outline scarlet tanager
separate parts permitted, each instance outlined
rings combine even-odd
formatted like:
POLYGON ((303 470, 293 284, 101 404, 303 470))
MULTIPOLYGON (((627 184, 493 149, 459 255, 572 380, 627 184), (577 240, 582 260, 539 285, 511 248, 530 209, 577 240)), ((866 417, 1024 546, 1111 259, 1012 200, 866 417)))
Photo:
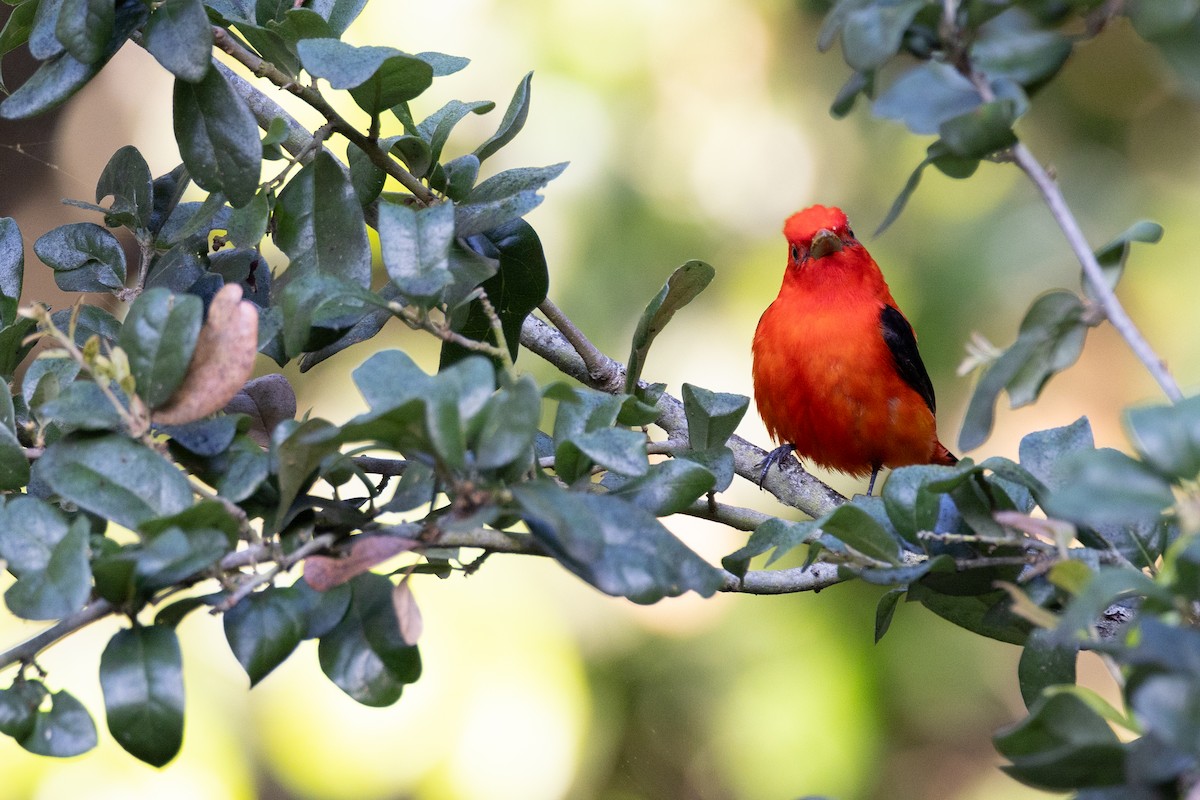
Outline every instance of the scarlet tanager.
POLYGON ((857 476, 871 475, 867 493, 871 494, 880 468, 916 464, 954 465, 958 459, 939 442, 936 430, 934 388, 917 349, 915 334, 890 293, 878 265, 854 235, 841 209, 816 205, 792 215, 783 226, 788 245, 788 261, 779 295, 761 316, 753 341, 753 384, 758 410, 772 439, 780 444, 764 461, 760 484, 772 465, 794 452, 818 465, 857 476))

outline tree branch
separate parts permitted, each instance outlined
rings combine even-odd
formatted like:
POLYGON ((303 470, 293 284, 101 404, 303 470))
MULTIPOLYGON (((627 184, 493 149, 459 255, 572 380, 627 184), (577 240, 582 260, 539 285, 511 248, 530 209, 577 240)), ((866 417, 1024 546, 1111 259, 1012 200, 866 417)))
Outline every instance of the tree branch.
MULTIPOLYGON (((521 343, 565 374, 593 388, 615 394, 623 391, 625 366, 600 354, 605 360, 602 371, 606 378, 594 378, 578 353, 565 336, 543 320, 532 315, 526 319, 521 334, 521 343)), ((824 515, 846 501, 845 497, 805 471, 795 459, 788 459, 775 470, 771 470, 762 486, 784 504, 797 508, 815 518, 824 515)), ((734 454, 736 474, 757 484, 762 461, 766 458, 766 451, 737 436, 732 436, 727 443, 734 454)), ((660 416, 656 424, 683 447, 687 441, 687 425, 682 402, 665 392, 658 401, 660 416)))

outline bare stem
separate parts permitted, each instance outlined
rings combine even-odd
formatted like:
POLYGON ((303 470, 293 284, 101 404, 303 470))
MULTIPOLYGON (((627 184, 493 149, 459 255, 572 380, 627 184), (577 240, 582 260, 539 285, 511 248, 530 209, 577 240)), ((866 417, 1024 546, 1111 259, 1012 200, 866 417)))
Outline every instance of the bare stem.
POLYGON ((553 326, 558 329, 581 357, 590 375, 595 380, 606 380, 612 377, 605 373, 612 368, 612 362, 604 355, 554 302, 547 297, 538 307, 553 326))

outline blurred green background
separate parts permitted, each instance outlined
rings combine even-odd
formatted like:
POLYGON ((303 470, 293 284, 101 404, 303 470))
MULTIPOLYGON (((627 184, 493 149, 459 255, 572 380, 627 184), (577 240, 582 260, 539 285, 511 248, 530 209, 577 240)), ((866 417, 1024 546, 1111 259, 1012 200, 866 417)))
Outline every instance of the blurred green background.
MULTIPOLYGON (((989 735, 1022 714, 1015 673, 1018 649, 975 637, 915 606, 903 606, 883 643, 871 644, 877 588, 853 585, 792 597, 690 596, 643 608, 601 596, 547 561, 497 555, 472 578, 425 579, 414 586, 426 619, 424 676, 392 709, 361 708, 323 678, 311 647, 300 651, 252 692, 224 641, 219 619, 195 613, 182 626, 189 702, 185 745, 178 759, 160 772, 125 755, 104 731, 96 663, 113 625, 94 625, 43 656, 52 688, 68 687, 96 713, 101 747, 73 761, 44 761, 0 739, 0 798, 356 799, 778 799, 821 793, 846 800, 1044 798, 1002 776, 989 735)), ((943 441, 954 442, 973 379, 954 375, 974 331, 1005 347, 1034 296, 1051 287, 1077 287, 1077 266, 1030 185, 1010 166, 985 164, 971 181, 955 182, 930 169, 904 215, 883 237, 869 237, 929 143, 860 109, 838 122, 826 110, 848 72, 838 54, 815 51, 822 4, 775 0, 455 0, 417 4, 375 0, 348 33, 349 41, 470 56, 471 68, 437 82, 415 109, 420 116, 449 99, 495 99, 501 109, 461 125, 447 155, 468 151, 494 128, 517 80, 534 69, 532 110, 524 133, 495 159, 491 169, 572 161, 532 215, 551 264, 551 296, 607 353, 623 360, 639 312, 677 264, 698 257, 717 266, 717 280, 658 339, 644 374, 678 392, 681 382, 750 395, 749 345, 758 316, 779 289, 785 253, 779 227, 790 212, 816 202, 843 206, 881 266, 915 329, 937 390, 943 441)), ((1200 106, 1154 52, 1121 20, 1078 52, 1017 128, 1037 156, 1052 166, 1092 242, 1099 245, 1141 217, 1165 224, 1163 243, 1135 251, 1120 296, 1190 394, 1200 379, 1200 342, 1194 323, 1200 289, 1194 254, 1200 250, 1200 106)), ((0 213, 19 219, 27 241, 84 213, 57 204, 65 196, 87 199, 110 153, 132 141, 158 174, 178 162, 170 127, 170 80, 146 54, 128 46, 47 128, 4 127, 0 213)), ((1022 434, 1089 416, 1101 445, 1125 447, 1119 409, 1158 398, 1153 384, 1110 329, 1093 331, 1081 362, 1054 381, 1036 407, 998 413, 995 434, 974 456, 1015 455, 1022 434)), ((392 325, 379 338, 295 379, 302 410, 341 421, 361 410, 347 375, 376 348, 403 346, 432 371, 438 354, 432 340, 392 325)), ((699 552, 715 561, 745 540, 718 526, 683 517, 670 525, 699 552)), ((725 499, 776 513, 790 513, 740 479, 725 499)), ((52 296, 48 275, 29 254, 26 299, 52 296)), ((1117 700, 1103 668, 1084 658, 1081 680, 1117 700)), ((0 614, 2 642, 14 642, 38 629, 0 614)), ((739 433, 766 446, 762 425, 751 410, 739 433)), ((555 374, 527 352, 518 364, 546 382, 555 374)), ((863 491, 863 483, 834 475, 828 480, 843 492, 863 491)))

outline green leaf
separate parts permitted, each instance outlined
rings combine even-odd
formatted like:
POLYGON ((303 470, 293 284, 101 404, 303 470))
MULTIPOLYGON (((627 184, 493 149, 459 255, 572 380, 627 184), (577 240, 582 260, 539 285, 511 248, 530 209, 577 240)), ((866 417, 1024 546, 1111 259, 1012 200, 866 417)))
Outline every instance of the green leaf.
POLYGON ((104 58, 107 45, 115 24, 115 8, 113 0, 63 0, 55 30, 56 37, 70 55, 82 63, 92 64, 104 58))
MULTIPOLYGON (((272 201, 266 193, 259 191, 250 202, 240 208, 234 209, 229 218, 227 236, 238 248, 257 248, 267 234, 272 208, 272 201)), ((256 250, 253 256, 258 257, 256 250)))
POLYGON ((27 485, 30 475, 29 461, 24 449, 10 424, 0 425, 0 491, 18 491, 27 485))
POLYGON ((181 652, 174 628, 159 626, 139 627, 120 631, 112 637, 102 654, 99 674, 104 697, 109 730, 120 745, 128 752, 143 761, 157 767, 162 767, 174 758, 182 745, 184 712, 184 693, 181 652))
POLYGON ((1054 490, 1066 487, 1070 479, 1065 475, 1062 467, 1063 459, 1074 453, 1094 450, 1094 440, 1089 421, 1084 416, 1069 425, 1028 434, 1021 440, 1019 447, 1019 464, 1047 487, 1054 490))
POLYGON ((10 217, 2 217, 0 221, 0 326, 9 326, 18 321, 16 312, 23 282, 24 250, 23 239, 16 221, 10 217))
POLYGON ((1125 753, 1118 738, 1105 719, 1082 694, 1078 687, 1067 687, 1060 691, 1044 695, 1035 702, 1027 719, 998 731, 994 737, 995 747, 1013 763, 1001 767, 1007 774, 1029 785, 1049 790, 1068 790, 1088 786, 1120 785, 1123 781, 1125 753))
MULTIPOLYGON (((1115 288, 1120 279, 1133 242, 1154 243, 1160 241, 1163 234, 1163 226, 1151 221, 1143 220, 1135 223, 1120 235, 1095 251, 1095 255, 1105 277, 1109 289, 1115 288)), ((1094 300, 1095 294, 1090 282, 1084 278, 1081 283, 1086 296, 1094 300)))
POLYGON ((727 570, 742 578, 748 569, 752 559, 770 550, 774 551, 767 561, 768 566, 776 561, 798 546, 815 541, 820 531, 818 520, 795 521, 778 518, 771 518, 759 525, 751 535, 745 546, 722 559, 722 564, 727 570))
POLYGON ((542 203, 542 197, 538 192, 566 169, 567 161, 545 167, 519 168, 499 173, 476 186, 455 210, 455 226, 459 236, 470 236, 491 231, 528 213, 542 203))
POLYGON ((1115 602, 1128 598, 1146 597, 1170 604, 1172 600, 1169 589, 1156 583, 1139 570, 1128 567, 1102 567, 1091 575, 1089 579, 1070 601, 1061 615, 1058 626, 1051 634, 1056 642, 1068 643, 1077 641, 1097 620, 1103 611, 1115 602))
POLYGON ((1027 639, 1032 625, 1008 609, 1009 596, 1001 589, 984 594, 947 594, 928 588, 922 581, 909 585, 909 600, 920 603, 934 613, 950 622, 976 634, 1011 644, 1023 645, 1027 639))
POLYGON ((1173 405, 1151 406, 1126 410, 1125 419, 1132 443, 1147 464, 1169 479, 1186 481, 1195 479, 1200 473, 1200 396, 1194 396, 1173 405))
POLYGON ((714 478, 713 491, 722 492, 727 490, 731 484, 735 473, 735 464, 732 450, 728 446, 721 445, 716 447, 700 450, 691 449, 678 453, 677 457, 697 464, 705 468, 714 478))
POLYGON ((336 35, 340 36, 358 16, 366 4, 366 0, 315 0, 310 6, 327 20, 331 29, 336 35))
POLYGON ((848 65, 859 71, 873 70, 883 65, 895 55, 899 49, 905 32, 918 12, 926 5, 925 0, 898 0, 900 2, 871 4, 852 10, 844 17, 841 30, 843 52, 848 65))
POLYGON ((357 702, 370 706, 379 707, 390 705, 398 700, 405 685, 414 682, 420 677, 421 663, 418 649, 403 640, 392 599, 392 583, 383 576, 367 573, 351 580, 352 598, 345 615, 330 632, 321 637, 318 652, 321 669, 331 681, 357 702))
POLYGON ((203 303, 194 295, 175 295, 165 289, 155 288, 143 292, 131 305, 120 335, 119 344, 128 356, 131 371, 136 381, 136 391, 152 410, 167 401, 182 382, 192 357, 203 319, 203 303))
MULTIPOLYGON (((549 285, 548 266, 540 240, 535 230, 524 220, 513 221, 472 239, 470 244, 483 255, 496 261, 499 269, 481 284, 500 321, 510 356, 517 361, 521 328, 527 316, 545 300, 549 285)), ((490 320, 478 299, 452 313, 451 322, 453 330, 471 339, 497 344, 490 320)), ((439 369, 443 369, 471 355, 471 350, 447 341, 442 347, 439 369)), ((451 271, 461 270, 463 264, 454 260, 455 250, 451 249, 451 271)))
POLYGON ((652 603, 666 596, 677 596, 690 589, 708 598, 723 584, 722 572, 711 566, 683 544, 644 509, 616 497, 569 492, 545 479, 512 486, 511 491, 534 538, 566 568, 604 593, 628 598, 636 603, 652 603))
POLYGON ((535 380, 526 374, 510 387, 501 388, 488 402, 481 413, 481 419, 477 434, 473 437, 476 467, 482 470, 503 468, 519 460, 527 465, 533 454, 533 442, 541 417, 541 395, 535 380))
POLYGON ((703 466, 686 460, 670 459, 651 466, 646 474, 621 483, 611 494, 645 509, 655 516, 660 517, 681 512, 714 487, 715 480, 713 474, 703 466))
POLYGON ((152 211, 152 180, 149 168, 139 151, 134 146, 125 146, 118 150, 110 159, 99 179, 96 190, 96 203, 100 204, 105 197, 112 196, 114 201, 104 219, 109 226, 124 225, 132 229, 148 227, 152 211))
POLYGON ((285 422, 277 427, 272 438, 272 453, 279 484, 279 500, 277 508, 277 520, 282 521, 296 498, 314 479, 316 470, 324 458, 337 449, 337 442, 320 436, 336 430, 332 424, 324 420, 313 418, 296 424, 285 422))
POLYGON ((1017 339, 998 359, 988 366, 980 379, 970 402, 959 439, 959 448, 970 451, 984 442, 992 428, 995 403, 1001 390, 1007 389, 1012 407, 1017 408, 1035 401, 1050 377, 1073 364, 1081 352, 1087 329, 1083 316, 1083 305, 1074 293, 1063 291, 1055 291, 1043 295, 1035 301, 1022 322, 1017 339))
POLYGON ((119 431, 124 429, 124 422, 110 400, 96 383, 89 381, 76 381, 66 384, 55 397, 39 405, 34 409, 39 419, 46 424, 53 424, 64 433, 80 430, 93 431, 119 431))
POLYGON ((212 29, 201 0, 167 0, 152 13, 144 29, 142 44, 163 67, 180 79, 192 83, 200 82, 209 70, 212 57, 212 29))
POLYGON ((1027 708, 1031 708, 1047 688, 1055 685, 1076 683, 1077 645, 1060 642, 1043 630, 1032 631, 1021 656, 1018 669, 1018 676, 1021 694, 1027 708))
POLYGON ((315 38, 301 40, 296 47, 305 69, 313 76, 327 80, 333 89, 348 89, 358 105, 368 113, 377 114, 391 107, 419 96, 432 83, 433 69, 427 62, 391 47, 368 46, 356 47, 333 38, 315 38))
POLYGON ((844 544, 873 559, 894 565, 901 564, 899 542, 872 517, 864 510, 854 505, 846 504, 840 506, 832 512, 821 519, 819 524, 823 534, 834 537, 844 544))
MULTIPOLYGON (((439 162, 445 144, 457 123, 470 114, 481 114, 489 112, 495 107, 495 103, 490 101, 478 101, 466 103, 457 100, 453 100, 429 116, 417 128, 417 132, 428 144, 430 164, 439 162)), ((427 173, 423 171, 417 174, 422 177, 427 173)))
MULTIPOLYGON (((40 5, 49 5, 49 0, 45 4, 35 0, 22 3, 13 8, 0 33, 0 58, 27 43, 33 28, 34 20, 40 5)), ((8 94, 8 90, 0 76, 0 90, 8 94)))
POLYGON ((965 158, 982 158, 1013 145, 1018 141, 1011 128, 1015 120, 1016 106, 1012 100, 996 100, 981 105, 963 114, 944 121, 938 128, 941 140, 953 155, 965 158))
MULTIPOLYGON (((443 193, 452 200, 459 201, 465 200, 477 183, 480 166, 479 158, 472 154, 467 154, 433 168, 430 175, 430 184, 432 188, 443 193)), ((485 218, 481 223, 464 216, 464 230, 473 233, 494 226, 488 225, 489 219, 485 218)), ((494 211, 497 205, 472 207, 472 212, 482 208, 486 211, 494 211)), ((533 196, 533 200, 541 201, 537 197, 533 196)))
POLYGON ((1174 504, 1174 496, 1167 481, 1140 462, 1118 451, 1107 448, 1073 454, 1064 460, 1062 466, 1063 486, 1051 492, 1043 506, 1049 516, 1091 526, 1118 525, 1133 525, 1145 522, 1156 522, 1160 514, 1174 504))
POLYGON ((690 447, 700 450, 723 445, 733 434, 748 408, 749 398, 738 394, 713 392, 685 382, 682 386, 682 397, 687 421, 690 447))
POLYGON ((1200 9, 1200 3, 1196 0, 1130 0, 1125 6, 1124 11, 1138 34, 1145 39, 1153 39, 1177 33, 1195 19, 1200 9))
POLYGON ((575 447, 593 462, 605 468, 623 475, 632 476, 644 475, 648 469, 646 449, 646 435, 640 432, 610 427, 576 434, 568 439, 569 443, 575 447))
MULTIPOLYGON (((356 147, 351 147, 346 151, 349 169, 349 179, 354 191, 356 198, 361 205, 366 206, 379 197, 386 183, 387 174, 383 169, 374 164, 364 151, 356 147)), ((405 158, 406 150, 395 141, 389 144, 386 139, 379 144, 392 152, 397 152, 412 172, 416 172, 408 158, 405 158)), ((416 140, 422 148, 424 143, 416 140)), ((413 137, 395 137, 399 139, 413 137)))
POLYGON ((64 0, 42 0, 38 3, 29 38, 29 48, 30 54, 35 60, 44 61, 51 59, 64 52, 63 46, 57 37, 55 30, 64 0))
POLYGON ((473 152, 481 162, 499 150, 513 139, 520 131, 525 123, 529 109, 532 72, 526 74, 517 87, 496 132, 473 152))
POLYGON ((152 450, 124 436, 106 435, 92 438, 67 438, 50 445, 34 465, 34 478, 41 481, 62 498, 127 528, 136 528, 143 520, 176 513, 192 503, 192 492, 184 475, 168 461, 152 450))
POLYGON ((97 736, 94 722, 84 706, 73 696, 65 691, 48 694, 51 705, 49 711, 39 711, 36 716, 33 731, 18 743, 26 750, 37 755, 61 758, 73 757, 87 752, 96 746, 97 736))
POLYGON ((306 627, 306 605, 298 590, 269 587, 262 591, 250 594, 224 614, 223 621, 226 638, 235 657, 248 674, 252 688, 277 666, 289 657, 301 641, 306 627))
POLYGON ((26 495, 7 503, 0 513, 5 528, 0 534, 0 554, 8 563, 8 568, 19 580, 5 592, 5 600, 12 613, 25 619, 46 620, 63 618, 83 607, 91 592, 91 573, 88 561, 88 526, 86 520, 78 519, 69 525, 55 509, 26 495))
POLYGON ((208 71, 195 83, 176 78, 174 92, 174 131, 183 161, 194 181, 208 192, 222 192, 236 208, 251 202, 258 188, 262 155, 256 120, 243 99, 233 90, 220 72, 214 69, 208 71))
POLYGON ((359 285, 327 273, 311 271, 283 284, 283 290, 276 295, 276 306, 282 315, 284 350, 290 358, 302 352, 322 346, 356 323, 374 304, 375 298, 359 285))
POLYGON ((929 61, 910 69, 893 82, 883 94, 874 101, 873 108, 874 115, 902 121, 914 134, 934 134, 945 121, 971 111, 982 103, 978 92, 968 79, 947 63, 929 61))
POLYGON ((918 187, 925 168, 933 164, 941 171, 951 177, 962 179, 972 175, 979 164, 977 159, 960 157, 953 154, 944 142, 939 140, 928 146, 926 157, 916 167, 875 232, 875 236, 880 235, 895 221, 903 210, 911 196, 918 187))
POLYGON ((881 596, 876 608, 874 639, 876 645, 881 640, 890 627, 898 603, 907 594, 907 587, 899 586, 887 591, 881 596))
POLYGON ((676 269, 663 287, 647 306, 640 319, 634 334, 626 374, 625 393, 633 393, 641 374, 650 345, 678 310, 692 301, 706 288, 716 274, 714 268, 702 261, 692 260, 676 269))
POLYGON ((449 251, 455 237, 455 209, 452 200, 418 210, 399 203, 381 200, 378 209, 379 218, 378 225, 381 255, 390 278, 405 296, 425 308, 431 307, 437 303, 443 290, 453 281, 450 271, 449 251))
POLYGON ((918 532, 937 530, 937 522, 941 506, 940 493, 929 486, 957 474, 956 468, 933 465, 918 465, 898 468, 892 472, 884 486, 882 497, 888 518, 905 540, 919 545, 918 532))
POLYGON ((55 228, 37 239, 33 249, 40 259, 55 271, 55 281, 62 290, 84 292, 121 290, 124 286, 126 264, 124 252, 119 242, 109 231, 93 223, 73 223, 55 228))
POLYGON ((1007 78, 1023 86, 1036 88, 1055 75, 1066 62, 1072 51, 1072 39, 1056 31, 1040 29, 1037 22, 1020 10, 1012 9, 995 18, 981 28, 979 36, 971 44, 970 55, 975 67, 991 79, 1007 78))
POLYGON ((19 741, 28 737, 33 732, 38 709, 46 692, 42 683, 29 681, 18 678, 9 689, 0 689, 0 732, 19 741))
POLYGON ((370 286, 371 252, 362 211, 349 180, 334 157, 322 151, 292 179, 279 195, 275 210, 276 231, 274 237, 276 245, 287 254, 292 263, 279 281, 281 285, 311 271, 320 271, 365 287, 370 286))

